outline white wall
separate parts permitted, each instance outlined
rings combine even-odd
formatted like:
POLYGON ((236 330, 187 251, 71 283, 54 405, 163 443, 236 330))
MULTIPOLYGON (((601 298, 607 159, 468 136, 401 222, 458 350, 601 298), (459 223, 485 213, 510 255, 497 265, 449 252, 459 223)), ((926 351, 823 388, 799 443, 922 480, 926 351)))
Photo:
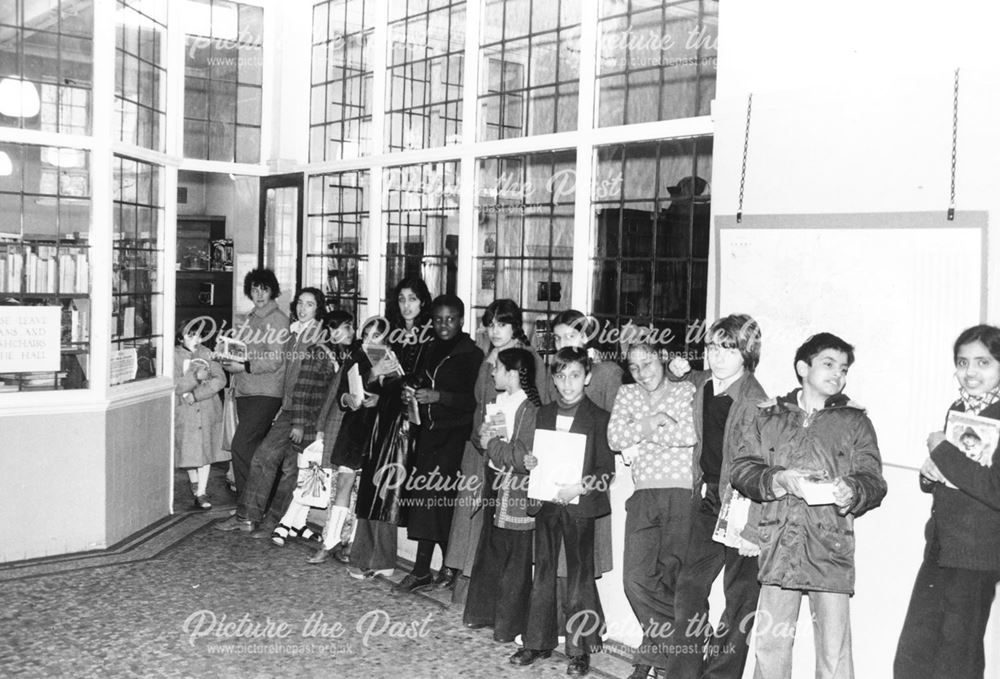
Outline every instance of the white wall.
MULTIPOLYGON (((713 114, 716 129, 713 179, 713 210, 716 216, 736 214, 748 93, 754 93, 744 207, 744 215, 918 212, 945 212, 948 206, 952 121, 953 69, 960 66, 957 190, 957 209, 989 212, 989 243, 996 241, 1000 206, 1000 128, 1000 63, 995 35, 1000 9, 996 4, 962 0, 944 6, 893 0, 875 3, 852 0, 831 4, 744 0, 720 5, 719 83, 713 114)), ((929 512, 929 501, 917 492, 915 470, 886 468, 889 493, 883 506, 858 522, 858 592, 852 603, 856 674, 860 677, 890 677, 893 654, 923 546, 923 527, 929 512)), ((811 631, 804 615, 799 630, 795 677, 813 676, 811 631)), ((988 256, 987 321, 999 322, 1000 257, 988 256)), ((987 679, 1000 677, 999 605, 987 637, 987 679)), ((907 394, 908 368, 902 367, 895 392, 907 394)), ((714 252, 708 297, 715 300, 714 252)), ((871 271, 873 288, 890 283, 871 271)), ((942 413, 954 393, 940 394, 942 413)), ((730 313, 724 298, 718 313, 730 313)), ((764 385, 779 391, 790 385, 764 385)), ((927 422, 928 432, 939 423, 927 422)))

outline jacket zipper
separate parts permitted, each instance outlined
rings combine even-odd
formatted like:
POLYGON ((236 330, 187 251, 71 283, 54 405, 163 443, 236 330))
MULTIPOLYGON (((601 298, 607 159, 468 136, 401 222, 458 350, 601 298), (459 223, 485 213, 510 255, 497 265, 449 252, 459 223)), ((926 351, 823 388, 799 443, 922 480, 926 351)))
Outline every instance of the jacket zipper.
MULTIPOLYGON (((451 354, 449 354, 436 366, 431 376, 431 387, 436 390, 436 376, 438 371, 451 356, 451 354)), ((430 422, 429 429, 434 429, 434 421, 431 412, 431 404, 428 404, 426 411, 430 422)))

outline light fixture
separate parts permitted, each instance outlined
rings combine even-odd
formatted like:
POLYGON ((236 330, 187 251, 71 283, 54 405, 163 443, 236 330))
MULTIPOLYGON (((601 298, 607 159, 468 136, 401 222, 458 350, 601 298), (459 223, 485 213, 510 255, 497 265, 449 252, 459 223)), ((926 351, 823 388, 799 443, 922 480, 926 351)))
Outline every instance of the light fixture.
POLYGON ((13 164, 8 154, 4 151, 0 151, 0 176, 9 176, 13 174, 13 164))
POLYGON ((6 77, 0 80, 0 114, 10 117, 19 118, 31 118, 39 114, 41 104, 37 87, 33 82, 13 77, 6 77))

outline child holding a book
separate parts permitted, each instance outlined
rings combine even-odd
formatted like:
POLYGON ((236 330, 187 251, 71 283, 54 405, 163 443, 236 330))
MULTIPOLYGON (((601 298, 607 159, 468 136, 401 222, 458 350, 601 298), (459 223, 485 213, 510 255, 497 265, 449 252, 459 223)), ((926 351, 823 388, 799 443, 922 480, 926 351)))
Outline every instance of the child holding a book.
MULTIPOLYGON (((351 515, 350 498, 356 476, 368 451, 375 424, 375 409, 379 400, 379 384, 369 355, 387 354, 376 349, 387 349, 385 341, 389 329, 385 319, 376 318, 369 321, 362 329, 362 342, 353 345, 350 356, 343 366, 338 377, 336 389, 331 391, 320 414, 317 437, 323 446, 323 456, 336 471, 336 486, 322 543, 308 563, 322 563, 342 550, 342 529, 351 515)), ((357 568, 352 573, 357 578, 357 568)))
POLYGON ((211 463, 230 460, 230 454, 221 448, 222 420, 222 404, 217 394, 227 383, 221 364, 212 359, 212 354, 202 343, 206 324, 195 319, 185 319, 178 324, 174 360, 175 402, 175 454, 177 467, 187 469, 195 506, 206 511, 212 507, 207 492, 211 463))
POLYGON ((927 442, 929 456, 921 468, 920 489, 933 494, 933 508, 925 530, 926 546, 897 648, 894 665, 895 679, 983 679, 985 664, 984 637, 1000 573, 1000 446, 982 455, 982 444, 963 450, 962 444, 972 437, 996 442, 1000 416, 1000 327, 979 324, 962 332, 954 343, 953 356, 960 397, 949 408, 945 431, 954 432, 948 439, 943 431, 930 432, 927 442))
MULTIPOLYGON (((300 367, 299 378, 303 383, 301 388, 297 389, 290 410, 302 425, 303 433, 297 448, 303 452, 299 456, 300 470, 304 464, 301 460, 317 447, 322 449, 323 425, 323 409, 326 404, 327 383, 337 385, 354 340, 353 316, 345 311, 334 310, 323 320, 322 343, 305 357, 300 367)), ((301 538, 309 542, 315 542, 320 538, 306 523, 311 505, 306 503, 293 491, 288 508, 271 533, 270 539, 276 546, 284 546, 288 538, 301 538)))
POLYGON ((674 626, 674 598, 678 576, 687 544, 693 500, 692 462, 695 433, 692 400, 696 387, 689 381, 674 382, 667 379, 665 364, 655 346, 645 341, 630 345, 627 354, 628 366, 635 383, 623 385, 617 393, 609 424, 609 445, 629 458, 635 490, 626 503, 625 543, 623 562, 623 579, 625 595, 644 632, 643 640, 634 657, 633 679, 645 677, 653 666, 662 671, 666 666, 667 649, 675 642, 665 634, 674 626))
MULTIPOLYGON (((602 648, 603 615, 595 581, 594 562, 594 523, 596 518, 610 514, 608 489, 614 476, 615 462, 607 442, 607 430, 610 414, 596 406, 583 392, 590 379, 591 361, 583 348, 562 348, 554 355, 551 370, 557 396, 555 401, 542 406, 538 413, 536 429, 583 434, 585 439, 581 479, 577 482, 562 486, 551 500, 534 503, 528 510, 535 516, 534 572, 526 631, 523 635, 523 647, 510 657, 511 664, 524 666, 551 655, 559 634, 556 593, 556 575, 560 548, 564 543, 567 562, 567 589, 564 602, 566 653, 571 659, 567 671, 570 676, 583 676, 590 671, 589 655, 602 648)), ((535 455, 526 455, 523 466, 530 471, 539 464, 535 455)))
POLYGON ((875 431, 863 408, 842 394, 848 370, 854 361, 854 347, 829 332, 810 337, 796 352, 794 366, 801 388, 761 404, 751 431, 741 442, 732 470, 732 484, 741 493, 762 504, 758 526, 760 595, 757 610, 755 677, 791 677, 794 636, 788 632, 797 624, 802 595, 809 596, 815 632, 817 679, 853 679, 853 665, 848 601, 854 590, 854 518, 879 505, 886 492, 875 431))
POLYGON ((480 447, 485 450, 489 461, 484 476, 484 494, 488 503, 479 510, 483 512, 483 524, 472 570, 463 621, 468 628, 493 627, 494 641, 508 643, 525 631, 532 584, 532 550, 534 520, 527 512, 527 473, 523 460, 531 453, 538 409, 541 405, 535 382, 535 353, 523 348, 508 348, 498 352, 492 373, 493 383, 500 393, 485 410, 494 413, 478 430, 480 447))
MULTIPOLYGON (((699 679, 702 675, 728 679, 742 678, 748 652, 748 638, 759 593, 757 554, 759 550, 755 542, 746 541, 736 529, 730 545, 717 541, 713 538, 725 498, 731 498, 730 474, 739 442, 752 426, 758 404, 768 399, 754 372, 760 358, 761 332, 756 320, 745 314, 731 314, 714 322, 706 335, 705 354, 708 370, 690 372, 688 378, 696 388, 693 404, 696 439, 694 450, 695 505, 682 566, 677 580, 675 602, 676 647, 684 650, 670 655, 667 675, 679 679, 699 679), (724 567, 725 606, 718 626, 713 630, 709 623, 708 599, 712 584, 724 567)), ((752 504, 747 523, 754 531, 760 504, 752 504)), ((686 373, 690 365, 680 357, 670 364, 686 373)))

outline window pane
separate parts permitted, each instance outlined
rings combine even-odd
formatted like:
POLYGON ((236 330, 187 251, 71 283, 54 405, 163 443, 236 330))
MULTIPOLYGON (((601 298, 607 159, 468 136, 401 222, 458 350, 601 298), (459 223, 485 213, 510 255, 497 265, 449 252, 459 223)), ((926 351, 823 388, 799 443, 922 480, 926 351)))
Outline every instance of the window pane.
POLYGON ((369 202, 369 171, 322 174, 310 177, 308 207, 303 248, 306 255, 306 266, 304 270, 304 284, 321 288, 327 297, 329 308, 345 309, 361 319, 365 315, 366 280, 368 261, 367 235, 369 202))
POLYGON ((604 126, 674 119, 707 114, 715 91, 717 40, 717 3, 698 0, 681 0, 670 4, 636 3, 603 7, 598 30, 598 125, 604 126))
POLYGON ((355 158, 370 153, 369 127, 371 118, 371 63, 369 41, 373 28, 369 1, 327 0, 314 5, 313 22, 313 102, 310 124, 313 129, 310 146, 310 161, 315 162, 345 158, 355 158))
POLYGON ((571 296, 575 187, 575 152, 570 150, 523 155, 479 158, 476 187, 478 224, 475 250, 474 307, 482 309, 497 298, 509 297, 518 303, 529 317, 546 317, 569 307, 571 296))
POLYGON ((137 361, 139 367, 135 377, 112 374, 112 384, 145 379, 162 373, 162 279, 163 241, 162 236, 164 206, 160 203, 162 175, 161 167, 141 161, 115 156, 113 183, 117 218, 113 232, 112 317, 111 363, 120 355, 137 361))
POLYGON ((434 296, 445 293, 456 294, 459 237, 458 216, 458 162, 452 161, 390 168, 385 170, 384 183, 387 208, 386 292, 390 291, 401 279, 414 275, 422 276, 434 296))
POLYGON ((116 109, 121 113, 117 121, 119 140, 154 150, 164 150, 162 132, 165 116, 165 98, 162 91, 167 79, 162 50, 166 27, 165 12, 157 11, 157 5, 137 0, 117 0, 118 44, 115 62, 121 66, 116 72, 116 109))
POLYGON ((560 19, 562 6, 570 4, 569 0, 556 0, 552 2, 530 2, 526 0, 495 0, 486 4, 480 52, 480 97, 478 135, 479 140, 503 139, 530 135, 575 130, 577 121, 576 109, 579 74, 579 20, 569 24, 560 19), (492 22, 503 22, 498 29, 492 22))
POLYGON ((703 319, 706 307, 710 196, 708 181, 699 175, 712 169, 705 156, 711 154, 711 139, 698 139, 691 141, 660 141, 606 146, 595 149, 595 172, 592 189, 593 239, 595 246, 593 293, 595 314, 616 326, 631 322, 675 329, 676 339, 666 348, 672 351, 684 350, 685 327, 703 319))
POLYGON ((260 148, 262 61, 262 27, 264 16, 262 7, 218 0, 200 0, 188 3, 186 16, 187 46, 185 57, 185 135, 192 134, 197 138, 184 141, 185 157, 244 162, 259 162, 260 148), (211 121, 207 127, 213 136, 202 138, 206 128, 202 121, 211 121))

